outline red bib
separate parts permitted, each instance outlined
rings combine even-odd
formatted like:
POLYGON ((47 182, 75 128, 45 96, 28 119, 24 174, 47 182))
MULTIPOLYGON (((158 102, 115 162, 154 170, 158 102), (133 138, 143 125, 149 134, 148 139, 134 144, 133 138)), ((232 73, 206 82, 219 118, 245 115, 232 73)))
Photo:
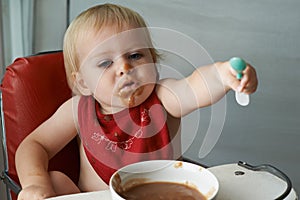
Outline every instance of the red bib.
POLYGON ((167 114, 154 90, 146 101, 135 107, 123 110, 115 114, 103 115, 100 111, 100 104, 91 96, 82 96, 79 102, 78 109, 78 118, 80 135, 87 157, 97 174, 108 184, 110 178, 114 172, 120 168, 129 164, 141 161, 157 159, 173 159, 173 149, 170 142, 170 138, 166 121, 167 114))

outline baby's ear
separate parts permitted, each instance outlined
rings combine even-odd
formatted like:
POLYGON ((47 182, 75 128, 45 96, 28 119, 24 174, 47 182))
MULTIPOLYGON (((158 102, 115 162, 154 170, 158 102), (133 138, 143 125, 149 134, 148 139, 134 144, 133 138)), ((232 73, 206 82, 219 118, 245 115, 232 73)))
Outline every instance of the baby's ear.
POLYGON ((91 91, 86 84, 86 83, 82 77, 80 73, 76 72, 77 73, 72 74, 73 78, 74 78, 75 86, 80 93, 81 94, 85 96, 93 95, 91 91))

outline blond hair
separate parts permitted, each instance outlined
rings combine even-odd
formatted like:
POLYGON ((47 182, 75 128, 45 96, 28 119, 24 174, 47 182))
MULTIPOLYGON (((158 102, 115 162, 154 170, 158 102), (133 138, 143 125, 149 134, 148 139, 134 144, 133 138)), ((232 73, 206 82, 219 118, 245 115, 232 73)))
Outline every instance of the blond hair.
MULTIPOLYGON (((69 86, 75 94, 79 94, 74 84, 74 79, 73 77, 74 73, 79 71, 80 63, 76 49, 78 48, 78 41, 83 40, 86 38, 91 29, 95 32, 108 25, 113 25, 117 27, 117 28, 121 28, 125 25, 133 25, 139 28, 147 27, 145 22, 143 18, 136 12, 128 8, 119 5, 109 4, 103 4, 92 7, 87 10, 83 12, 74 19, 68 28, 65 34, 64 39, 63 51, 66 74, 69 86)), ((155 63, 158 57, 159 57, 157 52, 154 48, 150 48, 153 59, 155 63)), ((150 33, 149 35, 150 47, 153 47, 150 37, 150 33)))

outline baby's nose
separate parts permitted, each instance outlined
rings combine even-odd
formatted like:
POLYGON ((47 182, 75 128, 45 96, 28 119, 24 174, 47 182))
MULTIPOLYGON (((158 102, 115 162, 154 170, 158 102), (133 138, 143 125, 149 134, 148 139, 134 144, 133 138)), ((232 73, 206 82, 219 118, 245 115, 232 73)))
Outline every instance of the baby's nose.
POLYGON ((121 76, 125 74, 129 73, 129 71, 133 68, 130 64, 126 63, 125 63, 120 67, 118 75, 119 74, 121 76))

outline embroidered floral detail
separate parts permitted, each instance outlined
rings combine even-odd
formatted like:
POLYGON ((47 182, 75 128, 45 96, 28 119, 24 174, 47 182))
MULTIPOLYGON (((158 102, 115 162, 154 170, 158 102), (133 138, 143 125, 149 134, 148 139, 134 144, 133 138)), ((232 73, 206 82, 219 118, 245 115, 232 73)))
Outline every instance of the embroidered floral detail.
POLYGON ((141 128, 135 133, 134 137, 139 138, 141 137, 143 133, 142 128, 141 128))
POLYGON ((127 150, 131 148, 131 146, 133 143, 133 138, 130 139, 124 142, 121 142, 117 145, 122 149, 127 150))
POLYGON ((105 135, 98 133, 94 132, 92 135, 91 139, 95 141, 99 144, 103 141, 109 141, 109 140, 105 135))
POLYGON ((117 148, 118 147, 122 149, 127 150, 131 148, 133 143, 134 139, 142 137, 143 132, 141 127, 134 135, 134 136, 127 140, 122 142, 115 142, 110 140, 103 134, 94 132, 91 137, 91 139, 99 144, 103 141, 108 143, 105 148, 105 149, 110 151, 115 152, 117 148))
POLYGON ((115 142, 109 141, 106 147, 106 150, 112 150, 110 151, 115 152, 117 147, 117 143, 119 142, 115 142))

